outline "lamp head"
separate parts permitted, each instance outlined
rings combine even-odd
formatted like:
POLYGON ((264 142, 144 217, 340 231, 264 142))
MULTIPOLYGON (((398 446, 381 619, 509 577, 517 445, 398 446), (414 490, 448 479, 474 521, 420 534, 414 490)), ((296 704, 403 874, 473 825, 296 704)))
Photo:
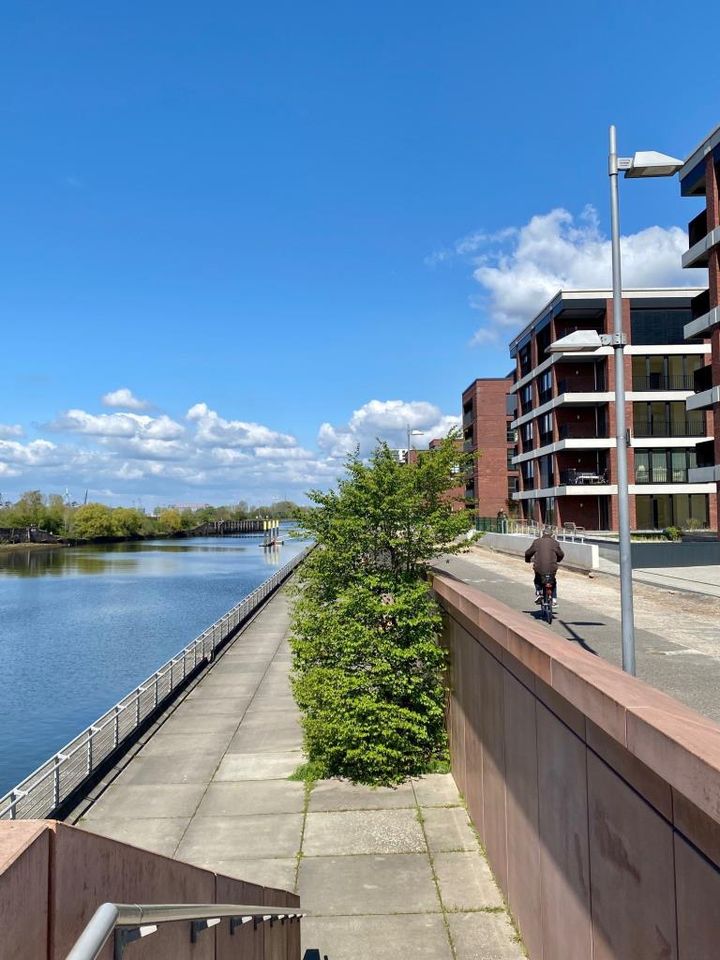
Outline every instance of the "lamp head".
POLYGON ((630 160, 627 166, 619 159, 618 166, 625 171, 625 178, 671 177, 683 167, 683 161, 656 151, 641 151, 635 153, 632 158, 623 158, 626 162, 630 160))

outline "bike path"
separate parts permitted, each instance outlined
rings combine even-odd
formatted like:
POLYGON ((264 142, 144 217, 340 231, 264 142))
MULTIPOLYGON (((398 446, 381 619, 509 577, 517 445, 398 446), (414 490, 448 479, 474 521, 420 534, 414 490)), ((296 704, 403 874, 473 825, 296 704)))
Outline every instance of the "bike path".
MULTIPOLYGON (((491 553, 486 558, 473 555, 473 560, 458 556, 442 558, 433 566, 437 572, 451 575, 542 624, 558 636, 610 662, 621 665, 621 621, 593 604, 580 602, 575 597, 584 591, 591 598, 594 580, 561 569, 558 574, 558 591, 559 601, 552 627, 541 621, 540 608, 534 601, 535 597, 531 567, 521 568, 516 577, 508 575, 493 558, 491 553)), ((668 623, 668 636, 635 626, 637 677, 668 694, 720 724, 720 627, 718 631, 717 657, 695 649, 686 643, 672 638, 672 623, 668 623)))

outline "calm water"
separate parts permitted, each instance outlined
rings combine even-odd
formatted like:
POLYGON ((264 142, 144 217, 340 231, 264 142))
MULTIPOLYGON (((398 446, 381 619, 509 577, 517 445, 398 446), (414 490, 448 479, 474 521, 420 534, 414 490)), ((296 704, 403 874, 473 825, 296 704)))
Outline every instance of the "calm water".
POLYGON ((259 538, 201 538, 182 541, 152 541, 104 546, 0 553, 0 796, 83 729, 304 547, 301 542, 289 541, 272 551, 261 550, 259 538))

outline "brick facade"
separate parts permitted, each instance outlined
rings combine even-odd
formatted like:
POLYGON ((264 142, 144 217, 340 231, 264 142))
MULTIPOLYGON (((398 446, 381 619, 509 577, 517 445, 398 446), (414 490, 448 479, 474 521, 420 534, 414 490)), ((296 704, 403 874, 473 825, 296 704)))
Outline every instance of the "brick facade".
POLYGON ((477 455, 466 485, 467 506, 483 517, 495 517, 501 512, 510 513, 514 505, 509 499, 508 484, 516 478, 517 470, 508 468, 508 460, 514 450, 514 440, 509 438, 508 429, 513 416, 508 411, 508 395, 513 383, 512 376, 501 378, 486 378, 474 380, 462 394, 463 426, 465 449, 477 455))

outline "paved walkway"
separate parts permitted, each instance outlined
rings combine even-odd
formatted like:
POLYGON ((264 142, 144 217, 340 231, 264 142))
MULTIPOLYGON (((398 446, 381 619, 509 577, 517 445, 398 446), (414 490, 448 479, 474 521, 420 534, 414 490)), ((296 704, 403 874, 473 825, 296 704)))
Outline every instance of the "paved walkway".
MULTIPOLYGON (((720 565, 704 566, 667 567, 659 568, 633 568, 633 580, 675 590, 681 590, 720 598, 720 565)), ((599 571, 619 577, 620 570, 619 564, 601 557, 599 571)))
POLYGON ((287 779, 302 760, 298 712, 289 689, 288 601, 282 593, 274 599, 186 697, 78 824, 86 829, 250 881, 300 892, 303 908, 313 915, 302 922, 304 947, 316 947, 331 960, 396 960, 399 955, 430 960, 520 960, 523 954, 451 776, 435 775, 392 790, 357 787, 341 781, 322 781, 310 787, 287 779))
MULTIPOLYGON (((720 599, 636 582, 634 588, 637 676, 676 698, 720 724, 720 599)), ((621 660, 620 599, 618 579, 605 575, 592 576, 562 568, 559 577, 559 605, 552 629, 556 634, 617 665, 621 660)), ((540 617, 534 601, 531 570, 522 559, 476 546, 470 552, 438 563, 436 570, 449 573, 531 617, 540 617)))

